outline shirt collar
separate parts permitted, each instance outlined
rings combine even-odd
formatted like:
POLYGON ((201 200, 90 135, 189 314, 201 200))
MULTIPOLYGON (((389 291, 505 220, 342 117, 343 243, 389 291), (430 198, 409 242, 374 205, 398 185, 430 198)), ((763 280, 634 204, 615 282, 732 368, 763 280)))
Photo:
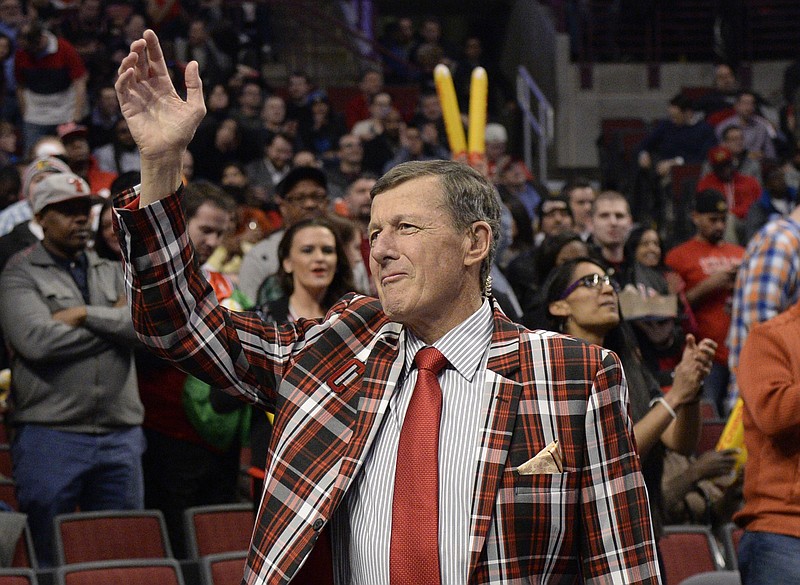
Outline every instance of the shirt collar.
MULTIPOLYGON (((433 344, 447 359, 452 368, 467 380, 471 382, 482 363, 485 354, 490 344, 494 323, 490 300, 485 298, 480 308, 463 322, 454 328, 433 344)), ((427 345, 407 329, 405 353, 405 371, 408 372, 413 366, 414 357, 419 350, 427 345)))

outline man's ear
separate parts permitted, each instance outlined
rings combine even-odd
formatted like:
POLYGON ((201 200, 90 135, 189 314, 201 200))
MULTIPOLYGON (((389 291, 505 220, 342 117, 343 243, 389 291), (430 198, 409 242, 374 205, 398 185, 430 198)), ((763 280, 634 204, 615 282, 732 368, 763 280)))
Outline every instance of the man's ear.
POLYGON ((552 302, 548 305, 548 309, 551 314, 558 317, 567 317, 570 315, 571 311, 569 303, 565 300, 560 300, 552 302))
POLYGON ((469 244, 464 261, 466 266, 471 266, 480 263, 488 256, 492 240, 492 230, 488 223, 484 221, 476 221, 469 227, 469 244))

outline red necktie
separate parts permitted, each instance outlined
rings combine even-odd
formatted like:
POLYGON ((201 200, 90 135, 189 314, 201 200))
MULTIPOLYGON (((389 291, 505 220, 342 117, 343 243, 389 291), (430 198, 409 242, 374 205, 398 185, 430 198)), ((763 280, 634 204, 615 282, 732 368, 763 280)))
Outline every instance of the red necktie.
POLYGON ((437 375, 448 362, 441 352, 431 346, 417 351, 415 362, 418 368, 418 376, 401 429, 396 465, 392 520, 390 559, 390 581, 392 585, 434 585, 440 583, 440 571, 438 537, 438 462, 439 428, 442 403, 442 394, 437 375))

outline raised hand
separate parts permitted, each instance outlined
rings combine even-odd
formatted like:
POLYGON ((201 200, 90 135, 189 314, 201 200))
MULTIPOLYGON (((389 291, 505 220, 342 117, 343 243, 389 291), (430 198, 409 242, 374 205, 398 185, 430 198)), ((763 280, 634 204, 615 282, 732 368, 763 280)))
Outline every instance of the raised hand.
POLYGON ((158 159, 171 154, 181 154, 191 140, 196 129, 206 113, 197 63, 193 61, 187 65, 185 72, 187 97, 185 101, 178 95, 170 78, 166 63, 156 33, 149 29, 144 32, 143 38, 132 42, 129 54, 122 60, 119 70, 119 77, 115 85, 122 113, 139 148, 142 159, 158 159))

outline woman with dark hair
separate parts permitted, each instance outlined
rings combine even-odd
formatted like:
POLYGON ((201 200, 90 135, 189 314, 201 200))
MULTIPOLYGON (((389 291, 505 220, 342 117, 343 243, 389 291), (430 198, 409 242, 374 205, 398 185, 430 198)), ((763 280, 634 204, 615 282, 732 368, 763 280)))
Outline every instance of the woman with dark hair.
MULTIPOLYGON (((324 317, 333 304, 345 294, 354 290, 350 265, 343 245, 333 226, 324 218, 313 218, 296 223, 287 229, 278 246, 279 269, 275 277, 284 295, 261 305, 260 310, 263 319, 280 323, 292 322, 300 319, 324 317)), ((263 410, 254 408, 252 412, 250 441, 252 453, 251 466, 248 471, 253 479, 254 505, 258 508, 264 477, 264 468, 271 431, 271 423, 263 410)))
POLYGON ((605 268, 594 259, 584 257, 568 261, 553 270, 545 285, 545 305, 549 328, 580 338, 614 351, 620 358, 628 383, 633 429, 650 498, 654 524, 658 532, 662 523, 661 480, 665 447, 689 455, 697 445, 701 423, 699 405, 702 382, 709 371, 717 344, 707 338, 697 343, 692 335, 686 335, 686 347, 681 360, 675 369, 672 389, 663 396, 658 385, 641 362, 633 334, 621 317, 616 283, 610 278, 605 268))
POLYGON ((102 258, 118 261, 122 259, 121 249, 112 224, 113 206, 113 199, 110 197, 103 202, 99 216, 99 224, 94 239, 94 251, 102 258))
MULTIPOLYGON (((675 277, 663 263, 663 248, 658 231, 648 226, 636 226, 629 234, 624 247, 627 266, 619 277, 620 283, 624 286, 633 286, 643 298, 672 295, 680 292, 681 286, 680 279, 675 277)), ((643 362, 663 387, 671 384, 671 371, 680 356, 683 339, 681 333, 681 316, 686 314, 688 303, 684 306, 678 305, 675 317, 653 318, 642 318, 631 322, 640 349, 643 362)))
POLYGON ((512 284, 523 309, 523 324, 530 327, 541 305, 541 287, 553 268, 572 258, 588 256, 590 252, 590 248, 575 231, 567 231, 551 236, 547 236, 538 247, 529 249, 521 254, 510 263, 507 271, 508 279, 512 284))

